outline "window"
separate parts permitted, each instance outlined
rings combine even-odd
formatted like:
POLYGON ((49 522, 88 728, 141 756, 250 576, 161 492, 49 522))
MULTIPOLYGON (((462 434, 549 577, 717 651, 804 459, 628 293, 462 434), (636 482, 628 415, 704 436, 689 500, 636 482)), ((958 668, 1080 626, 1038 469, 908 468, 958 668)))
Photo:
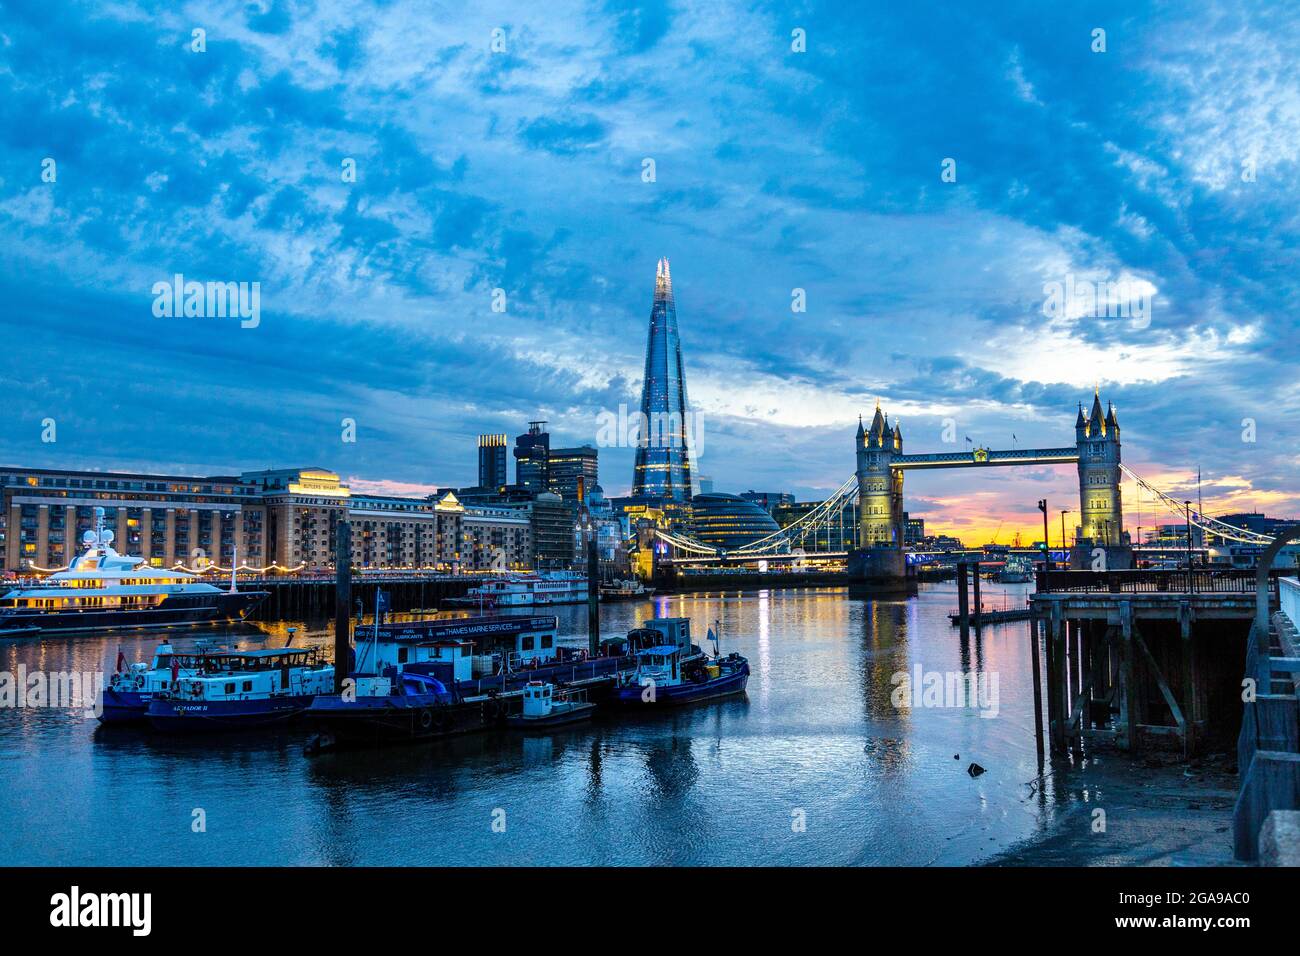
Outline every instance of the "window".
POLYGON ((521 651, 532 651, 534 648, 534 635, 525 635, 521 637, 521 651))
POLYGON ((409 648, 403 647, 398 649, 398 663, 406 663, 409 658, 409 648))
POLYGON ((553 645, 553 637, 550 635, 543 635, 541 639, 541 649, 550 649, 553 645))
POLYGON ((236 685, 232 682, 224 684, 225 694, 230 695, 234 694, 236 685))
POLYGON ((253 688, 251 680, 244 680, 242 686, 242 690, 245 692, 251 692, 253 688))

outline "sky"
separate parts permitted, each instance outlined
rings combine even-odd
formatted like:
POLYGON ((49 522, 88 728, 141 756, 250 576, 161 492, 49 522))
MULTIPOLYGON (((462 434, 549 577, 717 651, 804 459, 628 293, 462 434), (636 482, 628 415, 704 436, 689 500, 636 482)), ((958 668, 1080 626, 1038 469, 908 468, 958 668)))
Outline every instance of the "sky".
MULTIPOLYGON (((787 491, 806 501, 826 496, 854 470, 854 428, 880 402, 911 452, 1070 445, 1078 402, 1115 402, 1128 466, 1177 497, 1189 494, 1199 466, 1207 511, 1300 515, 1300 392, 1296 372, 1300 294, 1300 13, 1283 5, 1242 3, 594 3, 234 2, 53 4, 8 0, 0 8, 0 464, 217 475, 268 467, 326 466, 362 490, 412 493, 476 483, 476 434, 523 432, 529 419, 547 419, 554 444, 596 443, 602 414, 638 408, 656 259, 671 259, 689 393, 701 437, 697 466, 722 491, 787 491), (205 282, 259 283, 258 318, 164 314, 156 287, 175 276, 205 282), (1098 309, 1080 293, 1090 282, 1110 291, 1098 309)), ((928 527, 978 541, 1041 529, 1036 500, 1078 509, 1078 480, 1071 466, 908 474, 906 504, 928 527)), ((631 490, 632 449, 601 447, 601 483, 610 496, 631 490)), ((1129 530, 1156 522, 1156 505, 1126 481, 1129 530)))

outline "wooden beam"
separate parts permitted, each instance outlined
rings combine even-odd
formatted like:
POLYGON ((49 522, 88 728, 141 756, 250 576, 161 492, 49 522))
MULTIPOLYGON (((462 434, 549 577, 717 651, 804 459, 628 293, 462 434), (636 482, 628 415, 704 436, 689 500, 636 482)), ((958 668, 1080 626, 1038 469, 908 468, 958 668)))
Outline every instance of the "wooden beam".
POLYGON ((1123 652, 1121 678, 1123 685, 1123 692, 1121 696, 1121 724, 1125 729, 1125 747, 1131 752, 1136 752, 1139 748, 1138 731, 1138 706, 1136 665, 1134 643, 1132 605, 1127 601, 1119 601, 1119 623, 1123 652))
POLYGON ((1193 614, 1190 602, 1181 602, 1179 608, 1180 637, 1184 709, 1186 719, 1184 723, 1184 757, 1190 756, 1196 749, 1195 731, 1197 712, 1196 698, 1197 694, 1197 678, 1192 625, 1193 614))
POLYGON ((1182 710, 1167 683, 1152 653, 1140 633, 1135 630, 1134 635, 1134 641, 1147 663, 1162 695, 1174 718, 1179 732, 1185 734, 1186 730, 1186 723, 1182 710))

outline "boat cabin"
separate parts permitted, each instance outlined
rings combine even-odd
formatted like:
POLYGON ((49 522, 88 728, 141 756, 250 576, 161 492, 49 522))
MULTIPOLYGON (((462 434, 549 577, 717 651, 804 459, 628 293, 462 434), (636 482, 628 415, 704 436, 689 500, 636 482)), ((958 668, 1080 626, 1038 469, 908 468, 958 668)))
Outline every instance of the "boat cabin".
POLYGON ((391 668, 400 671, 408 669, 434 674, 446 682, 472 679, 473 642, 454 638, 443 638, 424 640, 386 640, 382 638, 377 642, 368 640, 361 633, 356 654, 357 660, 355 671, 359 674, 385 673, 391 668))
POLYGON ((512 663, 519 665, 525 665, 535 661, 539 663, 550 661, 556 657, 555 646, 555 632, 551 631, 534 631, 522 632, 516 636, 512 663))
POLYGON ((691 640, 690 623, 690 618, 656 618, 644 622, 643 629, 657 631, 664 639, 657 644, 673 646, 684 655, 692 653, 693 649, 691 640))
POLYGON ((679 648, 673 645, 660 645, 643 649, 637 652, 637 664, 635 675, 637 682, 648 680, 660 685, 677 684, 681 678, 681 653, 679 648))
POLYGON ((554 686, 549 683, 538 681, 530 681, 524 689, 522 714, 526 717, 545 717, 551 713, 553 705, 554 686))
POLYGON ((274 696, 303 696, 332 692, 334 685, 333 666, 319 662, 315 649, 277 648, 245 651, 219 652, 202 657, 198 671, 177 681, 170 696, 182 700, 206 701, 259 699, 274 696))

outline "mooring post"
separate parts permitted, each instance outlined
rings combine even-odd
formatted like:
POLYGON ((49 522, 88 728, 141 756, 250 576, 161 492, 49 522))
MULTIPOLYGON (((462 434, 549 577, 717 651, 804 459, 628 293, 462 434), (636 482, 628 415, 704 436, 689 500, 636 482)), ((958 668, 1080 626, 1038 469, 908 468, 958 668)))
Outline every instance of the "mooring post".
POLYGON ((335 692, 341 694, 344 689, 344 681, 348 677, 351 642, 351 531, 348 521, 340 521, 336 528, 336 542, 335 563, 336 567, 335 604, 334 663, 335 692))
POLYGON ((1050 639, 1052 647, 1053 669, 1051 680, 1056 708, 1056 719, 1053 723, 1053 752, 1063 755, 1066 751, 1066 730, 1070 717, 1070 690, 1068 678, 1067 657, 1064 635, 1064 625, 1061 604, 1053 602, 1050 639))
POLYGON ((976 633, 979 634, 982 624, 982 609, 980 575, 980 561, 976 560, 973 565, 972 572, 974 623, 976 633))
POLYGON ((595 527, 589 521, 587 536, 587 552, 586 556, 588 587, 588 615, 589 649, 590 656, 594 658, 599 654, 600 631, 599 622, 599 578, 598 553, 595 527))
POLYGON ((1044 652, 1046 669, 1045 682, 1047 709, 1047 729, 1050 752, 1054 756, 1058 755, 1055 730, 1058 720, 1058 696, 1055 691, 1055 658, 1050 626, 1050 616, 1044 615, 1040 620, 1041 636, 1044 652))
POLYGON ((1038 636, 1039 624, 1038 620, 1031 618, 1029 629, 1030 647, 1032 667, 1035 739, 1038 766, 1041 775, 1044 762, 1044 745, 1043 740, 1041 672, 1038 636))
POLYGON ((957 567, 958 612, 960 629, 960 637, 963 643, 969 639, 970 616, 969 609, 967 574, 968 569, 966 561, 958 561, 957 567))

